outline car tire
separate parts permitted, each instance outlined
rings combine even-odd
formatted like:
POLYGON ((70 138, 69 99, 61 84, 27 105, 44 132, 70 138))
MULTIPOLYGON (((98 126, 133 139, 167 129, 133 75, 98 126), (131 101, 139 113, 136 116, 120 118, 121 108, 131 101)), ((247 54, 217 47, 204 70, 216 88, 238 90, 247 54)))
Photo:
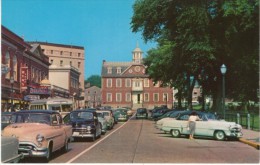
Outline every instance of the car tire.
POLYGON ((223 141, 225 138, 226 137, 224 132, 219 130, 217 131, 215 131, 214 136, 216 140, 218 140, 223 141))
POLYGON ((170 132, 173 137, 175 138, 180 137, 180 133, 179 130, 175 129, 174 130, 170 130, 172 131, 170 132))
POLYGON ((96 130, 93 134, 92 141, 94 142, 96 139, 96 130))
POLYGON ((44 159, 44 161, 48 163, 50 160, 52 156, 52 144, 50 144, 48 148, 47 154, 44 159))

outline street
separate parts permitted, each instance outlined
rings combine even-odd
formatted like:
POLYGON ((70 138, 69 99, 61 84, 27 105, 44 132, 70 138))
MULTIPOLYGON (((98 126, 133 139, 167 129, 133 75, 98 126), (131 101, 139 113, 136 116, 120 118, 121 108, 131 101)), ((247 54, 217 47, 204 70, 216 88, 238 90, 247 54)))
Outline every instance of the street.
MULTIPOLYGON (((69 152, 62 154, 58 152, 54 154, 52 160, 48 163, 259 163, 259 151, 254 148, 242 143, 238 141, 218 141, 211 139, 197 137, 195 140, 189 140, 187 137, 173 138, 169 135, 162 132, 154 127, 154 121, 141 119, 137 120, 134 117, 126 123, 119 123, 111 130, 94 142, 87 140, 78 140, 71 143, 69 152)), ((30 159, 23 159, 20 163, 39 162, 38 158, 30 159)))

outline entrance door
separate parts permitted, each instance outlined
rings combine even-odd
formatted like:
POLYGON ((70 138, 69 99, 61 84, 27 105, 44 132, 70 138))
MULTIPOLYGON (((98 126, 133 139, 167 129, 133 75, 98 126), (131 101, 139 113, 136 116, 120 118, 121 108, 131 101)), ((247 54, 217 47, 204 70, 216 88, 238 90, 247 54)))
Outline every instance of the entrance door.
POLYGON ((141 99, 140 98, 140 94, 137 94, 137 103, 140 104, 141 99))

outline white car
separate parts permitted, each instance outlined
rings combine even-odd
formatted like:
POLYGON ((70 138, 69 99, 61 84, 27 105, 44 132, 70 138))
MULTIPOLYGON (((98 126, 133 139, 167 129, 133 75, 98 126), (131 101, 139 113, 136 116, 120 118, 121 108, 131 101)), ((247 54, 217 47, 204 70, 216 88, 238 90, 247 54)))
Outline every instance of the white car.
POLYGON ((115 121, 111 110, 99 110, 96 112, 100 112, 103 113, 104 117, 107 122, 107 125, 108 129, 112 129, 115 123, 115 121))
MULTIPOLYGON (((200 118, 203 120, 197 121, 196 122, 196 127, 194 136, 201 136, 212 137, 216 139, 217 140, 225 140, 226 137, 232 137, 237 138, 242 137, 242 126, 233 122, 226 122, 228 121, 214 119, 214 117, 209 116, 214 114, 202 113, 198 113, 200 118)), ((189 135, 189 130, 187 126, 188 125, 188 121, 189 115, 192 111, 188 111, 185 113, 183 113, 179 115, 176 119, 168 120, 163 123, 161 130, 165 131, 163 132, 169 133, 174 137, 178 137, 181 135, 189 135)))

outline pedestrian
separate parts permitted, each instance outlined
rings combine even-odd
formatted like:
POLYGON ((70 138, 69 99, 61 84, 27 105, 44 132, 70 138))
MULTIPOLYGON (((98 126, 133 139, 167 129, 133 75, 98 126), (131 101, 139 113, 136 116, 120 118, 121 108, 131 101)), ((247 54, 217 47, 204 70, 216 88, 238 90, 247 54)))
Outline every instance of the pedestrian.
POLYGON ((188 120, 188 124, 187 127, 190 132, 189 139, 194 139, 193 135, 194 135, 196 127, 196 121, 199 120, 200 120, 200 119, 195 111, 193 111, 190 115, 188 120))

